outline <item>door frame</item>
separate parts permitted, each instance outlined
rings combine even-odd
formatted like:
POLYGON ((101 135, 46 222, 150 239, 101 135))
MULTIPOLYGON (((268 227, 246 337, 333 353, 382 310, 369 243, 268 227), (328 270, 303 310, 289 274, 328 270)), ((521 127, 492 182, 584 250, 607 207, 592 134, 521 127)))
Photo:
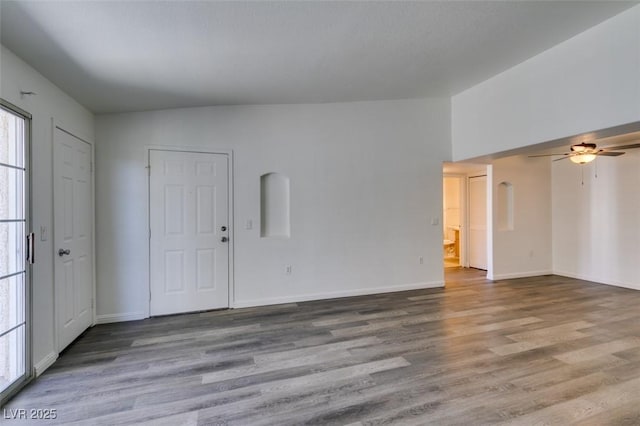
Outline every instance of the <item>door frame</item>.
MULTIPOLYGON (((145 145, 145 157, 144 161, 146 172, 147 184, 146 221, 147 235, 149 236, 151 231, 150 204, 151 200, 150 159, 151 151, 165 151, 191 153, 212 154, 226 155, 228 159, 228 189, 227 187, 228 201, 229 250, 228 257, 228 308, 232 310, 235 306, 234 254, 235 241, 234 206, 233 180, 234 172, 234 167, 233 150, 184 146, 150 145, 145 145)), ((147 265, 146 271, 147 277, 147 292, 148 296, 146 307, 145 318, 150 318, 151 288, 151 258, 150 260, 151 249, 150 238, 148 238, 147 245, 146 259, 147 265)))
MULTIPOLYGON (((33 299, 32 295, 33 277, 33 264, 29 264, 25 259, 25 360, 25 371, 23 379, 15 382, 4 390, 6 396, 6 400, 0 400, 0 406, 4 406, 4 403, 10 399, 34 379, 36 374, 33 362, 33 299)), ((32 115, 26 111, 5 100, 0 97, 0 106, 11 113, 21 117, 25 120, 25 144, 24 148, 25 154, 25 161, 24 165, 26 170, 24 186, 26 191, 25 198, 25 236, 31 232, 31 228, 33 224, 32 201, 32 119, 32 115)))
POLYGON ((57 303, 56 284, 55 280, 56 274, 55 231, 55 196, 53 196, 55 189, 55 153, 56 145, 55 136, 56 130, 62 131, 90 145, 91 149, 91 159, 90 172, 91 180, 90 189, 91 193, 90 206, 92 239, 90 247, 91 249, 92 269, 91 284, 92 300, 91 307, 92 311, 91 318, 91 327, 96 326, 96 313, 97 309, 96 296, 96 239, 95 200, 95 144, 93 140, 77 131, 70 126, 68 126, 60 120, 55 118, 51 118, 51 145, 52 149, 51 192, 53 199, 50 236, 52 248, 53 284, 54 301, 53 302, 54 324, 54 342, 56 355, 60 353, 59 344, 58 313, 60 308, 57 303))

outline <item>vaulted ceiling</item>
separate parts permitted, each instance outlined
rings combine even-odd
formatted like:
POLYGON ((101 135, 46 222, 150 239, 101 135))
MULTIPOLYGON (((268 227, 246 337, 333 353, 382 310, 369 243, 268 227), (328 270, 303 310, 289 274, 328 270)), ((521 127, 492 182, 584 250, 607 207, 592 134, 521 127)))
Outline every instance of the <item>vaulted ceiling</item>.
POLYGON ((95 113, 131 111, 205 105, 334 102, 443 96, 450 96, 513 66, 567 39, 632 6, 635 2, 586 1, 354 2, 306 1, 302 2, 124 1, 1 1, 1 43, 95 113))

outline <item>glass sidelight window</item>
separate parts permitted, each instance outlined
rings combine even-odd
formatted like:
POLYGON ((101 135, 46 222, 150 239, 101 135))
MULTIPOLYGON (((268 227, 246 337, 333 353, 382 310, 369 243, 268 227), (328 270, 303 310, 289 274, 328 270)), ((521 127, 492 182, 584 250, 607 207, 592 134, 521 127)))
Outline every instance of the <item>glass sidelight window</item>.
POLYGON ((28 265, 33 259, 33 236, 28 234, 28 190, 27 155, 29 123, 28 118, 1 104, 0 109, 0 398, 2 403, 30 377, 28 313, 29 303, 29 278, 28 265))

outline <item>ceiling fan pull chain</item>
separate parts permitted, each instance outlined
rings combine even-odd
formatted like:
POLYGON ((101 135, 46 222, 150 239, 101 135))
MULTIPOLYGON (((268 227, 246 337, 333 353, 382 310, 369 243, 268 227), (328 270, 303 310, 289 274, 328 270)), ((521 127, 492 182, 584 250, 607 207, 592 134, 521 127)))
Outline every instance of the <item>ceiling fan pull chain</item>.
POLYGON ((584 186, 584 167, 580 167, 581 171, 581 185, 584 186))
POLYGON ((595 179, 599 178, 598 177, 598 162, 597 158, 595 162, 594 160, 595 172, 595 179))

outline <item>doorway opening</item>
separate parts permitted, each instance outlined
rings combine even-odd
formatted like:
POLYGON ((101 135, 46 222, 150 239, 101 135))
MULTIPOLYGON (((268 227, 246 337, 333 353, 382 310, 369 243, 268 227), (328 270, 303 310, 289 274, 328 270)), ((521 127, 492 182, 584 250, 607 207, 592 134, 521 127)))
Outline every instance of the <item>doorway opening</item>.
POLYGON ((487 212, 487 205, 490 194, 486 177, 487 171, 487 166, 483 164, 459 163, 443 163, 443 218, 442 222, 443 246, 443 264, 445 271, 452 271, 456 268, 473 268, 486 271, 488 267, 488 251, 489 224, 487 212))
POLYGON ((443 259, 445 268, 457 267, 461 266, 460 257, 461 247, 461 243, 460 233, 462 221, 462 210, 463 198, 462 200, 464 179, 462 176, 444 176, 443 181, 443 259))

